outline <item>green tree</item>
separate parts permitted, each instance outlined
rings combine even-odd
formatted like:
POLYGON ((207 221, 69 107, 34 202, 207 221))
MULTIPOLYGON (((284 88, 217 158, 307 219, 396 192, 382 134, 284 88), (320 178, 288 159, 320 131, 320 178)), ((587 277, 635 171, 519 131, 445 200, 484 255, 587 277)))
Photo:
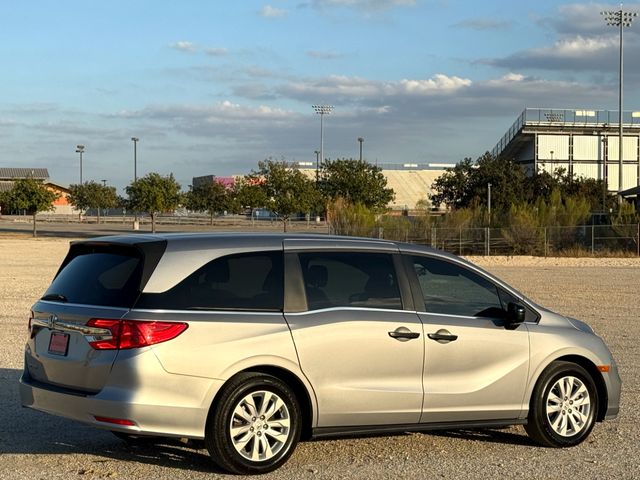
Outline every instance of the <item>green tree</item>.
POLYGON ((254 179, 261 179, 260 187, 263 191, 265 199, 265 207, 279 216, 283 223, 283 231, 287 231, 288 223, 291 216, 297 213, 308 212, 317 202, 318 196, 314 182, 297 169, 291 168, 283 161, 275 161, 270 159, 258 163, 258 171, 251 176, 254 179))
POLYGON ((387 181, 380 168, 367 162, 353 159, 340 159, 333 161, 324 161, 318 179, 318 189, 327 200, 332 201, 342 198, 352 204, 359 204, 369 209, 383 211, 395 196, 393 189, 387 187, 387 181))
POLYGON ((252 222, 254 209, 266 206, 267 199, 265 191, 261 184, 265 181, 258 176, 251 174, 236 180, 230 193, 230 209, 237 213, 243 213, 246 209, 250 209, 252 222))
POLYGON ((525 174, 521 166, 511 160, 493 157, 488 151, 475 162, 468 158, 449 169, 434 182, 433 187, 434 193, 430 198, 434 205, 439 205, 443 204, 450 208, 468 208, 487 204, 488 198, 488 184, 492 184, 492 207, 499 211, 508 211, 511 205, 525 200, 525 174))
POLYGON ((134 211, 147 213, 151 216, 152 222, 152 232, 156 233, 155 223, 157 214, 163 212, 167 212, 175 210, 178 206, 182 197, 180 190, 180 184, 174 179, 173 174, 166 176, 153 172, 129 184, 125 189, 129 197, 128 206, 134 211))
POLYGON ((61 195, 50 190, 41 182, 29 177, 15 181, 12 189, 5 193, 3 200, 9 209, 24 210, 29 214, 33 216, 33 237, 37 237, 36 217, 38 212, 46 211, 50 211, 54 209, 53 202, 61 195))
POLYGON ((231 210, 230 205, 230 196, 226 187, 218 182, 214 182, 203 184, 194 188, 185 195, 185 200, 186 206, 189 210, 203 212, 208 212, 210 216, 210 222, 213 226, 214 214, 227 210, 231 210))
POLYGON ((98 217, 97 221, 100 223, 101 210, 116 207, 118 203, 118 198, 115 187, 102 185, 94 181, 90 181, 82 184, 73 184, 69 186, 70 192, 68 199, 71 204, 77 209, 81 211, 85 211, 89 209, 96 209, 98 217))

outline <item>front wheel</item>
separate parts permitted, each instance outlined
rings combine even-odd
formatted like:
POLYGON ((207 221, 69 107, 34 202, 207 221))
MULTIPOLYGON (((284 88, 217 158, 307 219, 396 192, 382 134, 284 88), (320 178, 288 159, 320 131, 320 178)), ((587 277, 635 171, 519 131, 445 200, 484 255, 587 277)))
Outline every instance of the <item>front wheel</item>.
POLYGON ((532 439, 543 446, 559 448, 577 445, 586 439, 594 426, 598 403, 597 391, 593 378, 583 367, 573 363, 561 361, 552 363, 542 374, 533 392, 526 431, 532 439))
POLYGON ((285 383, 273 376, 249 372, 240 374, 230 381, 223 391, 207 426, 205 444, 213 459, 221 467, 236 474, 248 474, 265 473, 276 469, 285 463, 295 448, 300 436, 301 428, 301 413, 299 404, 295 395, 285 383))

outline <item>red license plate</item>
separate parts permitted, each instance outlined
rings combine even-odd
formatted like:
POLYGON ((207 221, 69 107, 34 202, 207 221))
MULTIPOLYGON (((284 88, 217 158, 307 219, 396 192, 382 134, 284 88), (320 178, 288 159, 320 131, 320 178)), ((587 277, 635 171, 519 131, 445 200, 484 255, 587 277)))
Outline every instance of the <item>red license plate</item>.
POLYGON ((59 355, 66 356, 68 351, 69 335, 64 333, 52 332, 49 343, 48 352, 54 354, 59 355))

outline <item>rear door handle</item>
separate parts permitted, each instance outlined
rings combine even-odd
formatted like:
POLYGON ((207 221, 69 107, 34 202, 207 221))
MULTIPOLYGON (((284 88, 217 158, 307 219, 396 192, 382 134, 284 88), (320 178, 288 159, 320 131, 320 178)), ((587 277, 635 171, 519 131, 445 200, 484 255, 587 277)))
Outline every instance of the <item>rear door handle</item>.
POLYGON ((444 329, 441 329, 436 332, 428 334, 428 338, 436 341, 439 343, 448 343, 457 340, 458 336, 450 333, 450 332, 444 329))
POLYGON ((398 327, 396 330, 388 332, 388 334, 390 337, 400 341, 407 341, 411 339, 415 339, 419 337, 420 333, 411 331, 406 327, 398 327))

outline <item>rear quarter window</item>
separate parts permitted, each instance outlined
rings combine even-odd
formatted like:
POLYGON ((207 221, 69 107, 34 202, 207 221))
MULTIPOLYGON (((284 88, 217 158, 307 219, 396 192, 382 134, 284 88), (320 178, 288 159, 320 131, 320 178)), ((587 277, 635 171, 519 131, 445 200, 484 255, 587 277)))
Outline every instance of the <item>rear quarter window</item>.
POLYGON ((218 258, 201 267, 166 292, 158 293, 143 293, 137 303, 135 308, 148 309, 199 310, 282 311, 284 295, 283 251, 266 251, 230 255, 218 258))

